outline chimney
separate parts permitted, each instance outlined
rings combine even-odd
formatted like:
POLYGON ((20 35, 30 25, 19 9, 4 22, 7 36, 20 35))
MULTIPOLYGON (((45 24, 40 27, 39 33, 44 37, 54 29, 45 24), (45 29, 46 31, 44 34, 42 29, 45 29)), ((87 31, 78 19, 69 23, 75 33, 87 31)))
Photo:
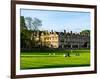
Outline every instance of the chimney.
POLYGON ((72 34, 72 31, 69 32, 72 34))
POLYGON ((53 30, 51 30, 51 33, 53 33, 53 30))
POLYGON ((66 30, 64 30, 65 35, 66 34, 66 30))

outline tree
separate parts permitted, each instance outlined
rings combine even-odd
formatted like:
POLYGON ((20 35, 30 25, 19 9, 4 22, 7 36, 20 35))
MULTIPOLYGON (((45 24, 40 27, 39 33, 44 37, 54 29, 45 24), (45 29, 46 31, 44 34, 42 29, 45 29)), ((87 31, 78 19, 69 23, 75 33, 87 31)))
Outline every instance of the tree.
POLYGON ((25 20, 24 16, 21 16, 20 19, 20 24, 21 30, 26 29, 27 29, 25 22, 25 20))
POLYGON ((26 34, 27 26, 26 28, 25 20, 24 16, 21 16, 20 19, 20 26, 21 30, 20 28, 21 34, 21 48, 23 48, 27 45, 26 44, 25 42, 27 38, 25 34, 26 34))
POLYGON ((37 18, 34 18, 33 23, 32 21, 33 26, 33 30, 38 30, 40 25, 41 27, 42 25, 42 21, 37 18))
POLYGON ((26 23, 28 30, 31 30, 32 28, 32 21, 33 21, 31 17, 27 17, 26 18, 25 17, 26 23))
MULTIPOLYGON (((36 40, 37 32, 39 35, 39 27, 42 26, 42 21, 37 18, 32 19, 31 17, 26 17, 25 20, 27 28, 28 28, 26 32, 25 30, 24 34, 23 32, 21 36, 24 38, 25 38, 26 41, 24 42, 27 42, 27 45, 31 51, 32 47, 35 47, 35 43, 36 45, 39 41, 36 40)), ((40 40, 40 35, 39 38, 40 40)))
MULTIPOLYGON (((21 33, 21 40, 20 38, 21 42, 21 48, 31 48, 31 41, 30 37, 31 39, 31 34, 32 34, 30 30, 27 29, 24 16, 22 16, 20 17, 20 21, 21 33)), ((30 21, 31 19, 30 18, 26 18, 28 22, 29 26, 30 25, 30 21)))
POLYGON ((90 35, 90 30, 84 30, 80 32, 80 34, 85 35, 86 34, 90 35))
POLYGON ((31 17, 27 17, 25 18, 28 30, 34 30, 32 31, 36 30, 35 31, 39 29, 40 26, 42 26, 42 21, 37 18, 32 19, 31 17))
POLYGON ((33 46, 36 46, 40 41, 40 36, 39 32, 40 34, 39 27, 42 26, 42 21, 40 19, 36 18, 34 18, 32 24, 33 25, 32 29, 34 32, 32 36, 31 34, 32 38, 32 40, 31 38, 33 46), (38 38, 38 40, 35 39, 38 38))

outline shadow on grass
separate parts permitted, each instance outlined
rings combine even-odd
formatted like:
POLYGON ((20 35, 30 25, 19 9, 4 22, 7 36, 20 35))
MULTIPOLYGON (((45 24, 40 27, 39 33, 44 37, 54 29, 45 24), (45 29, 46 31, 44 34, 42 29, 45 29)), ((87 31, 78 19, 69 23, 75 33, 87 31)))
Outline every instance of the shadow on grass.
POLYGON ((33 67, 21 68, 21 70, 28 69, 41 69, 45 68, 43 69, 48 68, 59 68, 72 67, 83 67, 90 66, 90 64, 85 64, 81 65, 52 65, 54 66, 47 65, 39 67, 33 67))

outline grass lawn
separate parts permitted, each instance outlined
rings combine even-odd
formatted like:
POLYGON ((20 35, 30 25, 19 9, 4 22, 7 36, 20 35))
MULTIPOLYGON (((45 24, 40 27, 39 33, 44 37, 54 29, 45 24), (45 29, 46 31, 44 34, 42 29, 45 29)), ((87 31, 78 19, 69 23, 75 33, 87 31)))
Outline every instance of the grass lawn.
POLYGON ((73 50, 72 52, 68 50, 64 51, 60 52, 62 51, 51 52, 47 52, 43 53, 39 52, 21 52, 20 58, 21 56, 20 61, 20 68, 23 69, 32 69, 47 68, 51 68, 66 67, 79 67, 83 66, 81 67, 86 66, 90 66, 90 51, 88 50, 73 50), (70 57, 64 57, 64 53, 66 52, 70 52, 70 57), (76 53, 79 53, 79 56, 76 56, 76 53))

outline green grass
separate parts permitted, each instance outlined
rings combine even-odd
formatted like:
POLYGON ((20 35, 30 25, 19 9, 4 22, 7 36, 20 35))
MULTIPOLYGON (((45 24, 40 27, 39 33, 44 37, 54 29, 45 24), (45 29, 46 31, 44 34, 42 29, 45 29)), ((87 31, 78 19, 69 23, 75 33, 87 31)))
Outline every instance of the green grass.
POLYGON ((62 51, 50 52, 44 52, 46 53, 37 52, 39 53, 35 52, 22 52, 20 58, 21 56, 20 63, 20 68, 23 69, 32 69, 47 68, 51 68, 66 67, 78 67, 82 66, 80 67, 86 66, 90 66, 90 51, 88 50, 73 50, 71 53, 68 49, 67 51, 64 51, 60 52, 62 51), (70 52, 71 57, 70 55, 70 57, 65 57, 63 56, 65 52, 70 52), (76 56, 76 52, 77 53, 81 54, 78 56, 76 56), (51 53, 51 55, 48 54, 51 53), (55 55, 52 54, 55 53, 55 55))

